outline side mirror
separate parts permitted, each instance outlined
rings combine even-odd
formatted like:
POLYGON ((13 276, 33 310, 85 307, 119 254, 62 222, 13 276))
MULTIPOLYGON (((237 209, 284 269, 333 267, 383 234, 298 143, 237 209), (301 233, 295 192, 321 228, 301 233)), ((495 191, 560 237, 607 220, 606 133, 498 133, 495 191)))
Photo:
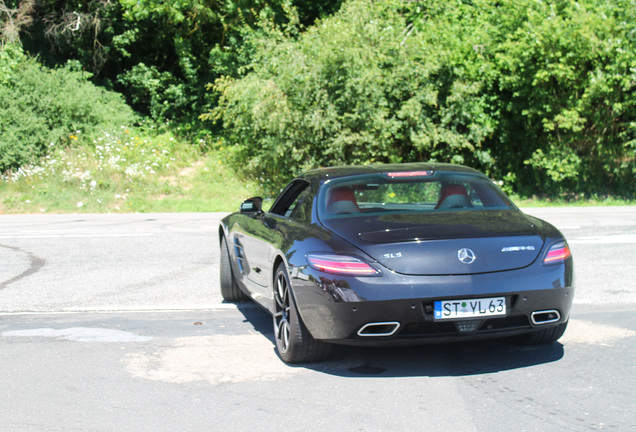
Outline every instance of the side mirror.
POLYGON ((240 209, 240 214, 250 214, 260 212, 262 211, 262 197, 253 197, 246 200, 241 204, 240 209))

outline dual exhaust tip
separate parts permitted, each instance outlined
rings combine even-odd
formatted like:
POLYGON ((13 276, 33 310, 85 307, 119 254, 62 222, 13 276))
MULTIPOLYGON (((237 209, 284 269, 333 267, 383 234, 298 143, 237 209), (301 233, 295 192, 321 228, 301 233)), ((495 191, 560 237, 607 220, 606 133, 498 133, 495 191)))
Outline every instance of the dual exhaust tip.
POLYGON ((400 323, 396 321, 392 321, 388 322, 382 322, 368 323, 366 324, 358 330, 357 335, 361 337, 386 337, 394 335, 400 327, 400 323))
POLYGON ((540 311, 536 311, 531 314, 531 320, 533 325, 542 325, 556 322, 560 320, 561 316, 558 310, 544 310, 540 311))
MULTIPOLYGON (((379 322, 367 323, 358 330, 357 335, 361 337, 387 337, 392 336, 397 332, 400 327, 400 323, 396 321, 389 321, 385 322, 379 322)), ((531 312, 531 321, 533 325, 538 326, 558 322, 561 318, 561 313, 557 310, 543 310, 539 311, 531 312)))

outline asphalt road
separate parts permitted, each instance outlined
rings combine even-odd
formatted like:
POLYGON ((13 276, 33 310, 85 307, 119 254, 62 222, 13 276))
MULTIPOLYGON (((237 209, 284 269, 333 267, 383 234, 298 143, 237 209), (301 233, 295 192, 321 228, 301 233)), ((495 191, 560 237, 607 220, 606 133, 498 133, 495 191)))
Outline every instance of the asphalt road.
POLYGON ((223 303, 218 290, 218 250, 216 232, 220 214, 44 215, 0 215, 0 431, 98 431, 335 430, 382 431, 424 430, 439 431, 636 431, 636 348, 636 277, 636 207, 615 208, 530 209, 526 210, 555 224, 568 238, 575 258, 576 294, 570 327, 560 342, 547 347, 518 347, 505 341, 386 349, 341 348, 328 363, 288 367, 275 354, 270 317, 253 304, 234 305, 223 303))

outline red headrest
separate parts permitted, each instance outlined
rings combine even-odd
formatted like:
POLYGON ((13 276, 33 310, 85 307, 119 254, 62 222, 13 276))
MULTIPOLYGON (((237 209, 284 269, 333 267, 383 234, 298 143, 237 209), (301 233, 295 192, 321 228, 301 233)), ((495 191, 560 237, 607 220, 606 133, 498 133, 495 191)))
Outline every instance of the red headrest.
POLYGON ((453 184, 445 185, 442 188, 436 209, 440 206, 443 201, 449 196, 454 195, 461 195, 468 196, 466 189, 463 185, 453 184))
POLYGON ((345 186, 341 187, 338 187, 331 190, 328 200, 327 207, 327 212, 342 212, 359 211, 355 196, 351 188, 345 186))

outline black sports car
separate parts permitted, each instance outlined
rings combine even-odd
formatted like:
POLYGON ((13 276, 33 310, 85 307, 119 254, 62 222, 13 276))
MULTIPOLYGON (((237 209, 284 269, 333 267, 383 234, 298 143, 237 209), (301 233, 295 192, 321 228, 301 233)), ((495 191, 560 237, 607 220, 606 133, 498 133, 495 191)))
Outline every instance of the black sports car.
POLYGON ((566 240, 556 228, 542 220, 523 214, 487 177, 477 171, 460 165, 420 163, 338 167, 311 170, 290 182, 267 212, 262 210, 262 198, 256 197, 243 202, 240 211, 223 218, 219 231, 221 254, 220 282, 222 297, 229 302, 252 299, 272 313, 277 349, 285 362, 312 362, 328 357, 332 344, 407 344, 515 336, 521 343, 540 344, 555 342, 566 330, 573 297, 573 262, 566 240))

